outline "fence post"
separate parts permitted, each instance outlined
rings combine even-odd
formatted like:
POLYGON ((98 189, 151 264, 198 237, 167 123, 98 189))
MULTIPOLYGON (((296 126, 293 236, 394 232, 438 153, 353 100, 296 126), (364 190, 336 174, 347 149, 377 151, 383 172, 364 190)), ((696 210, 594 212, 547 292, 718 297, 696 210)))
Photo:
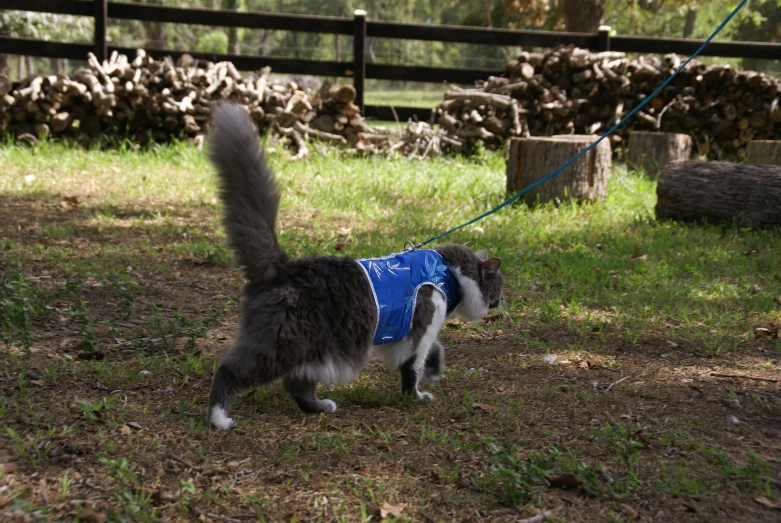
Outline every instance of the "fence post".
POLYGON ((366 66, 365 51, 366 36, 367 32, 366 17, 367 14, 365 10, 359 9, 354 11, 354 23, 353 46, 354 55, 353 62, 353 83, 356 93, 355 103, 359 108, 362 115, 364 114, 364 101, 365 79, 366 66))
POLYGON ((93 51, 99 62, 101 62, 107 59, 107 44, 106 37, 107 15, 107 0, 93 0, 95 9, 94 14, 94 51, 93 51))
POLYGON ((612 30, 611 26, 603 25, 598 28, 598 51, 610 51, 610 31, 612 30))

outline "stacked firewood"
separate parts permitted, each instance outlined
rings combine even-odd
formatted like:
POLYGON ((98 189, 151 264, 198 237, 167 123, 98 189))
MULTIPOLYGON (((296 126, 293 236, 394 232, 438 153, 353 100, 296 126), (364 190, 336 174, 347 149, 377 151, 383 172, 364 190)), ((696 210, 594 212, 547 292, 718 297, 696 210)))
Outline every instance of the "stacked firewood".
POLYGON ((133 61, 115 52, 102 64, 90 53, 87 68, 77 70, 69 75, 54 75, 30 78, 14 90, 7 77, 0 75, 0 127, 22 141, 34 141, 45 135, 86 143, 101 139, 128 139, 142 145, 151 141, 166 142, 174 138, 190 138, 200 141, 208 128, 212 103, 219 100, 228 100, 245 106, 261 131, 269 130, 291 144, 299 157, 307 154, 308 137, 361 146, 388 140, 387 134, 367 127, 354 101, 356 91, 348 85, 333 89, 329 83, 315 93, 302 90, 293 82, 270 81, 268 67, 245 79, 230 62, 213 63, 196 61, 190 55, 182 55, 176 63, 170 58, 155 60, 139 49, 133 61))
POLYGON ((466 90, 455 87, 445 92, 443 102, 435 108, 433 115, 440 127, 445 131, 444 135, 454 149, 466 151, 477 142, 482 142, 490 148, 496 148, 502 145, 507 137, 514 136, 528 135, 528 129, 524 127, 526 111, 517 100, 502 92, 491 92, 485 89, 470 89, 466 90))
MULTIPOLYGON (((436 111, 437 121, 455 137, 475 132, 490 143, 498 136, 508 137, 520 133, 515 124, 515 113, 506 112, 507 97, 517 101, 524 133, 535 135, 570 134, 602 134, 608 130, 673 74, 682 62, 677 55, 631 59, 619 52, 592 52, 572 46, 558 48, 546 53, 524 53, 506 64, 506 75, 481 81, 475 90, 446 99, 436 111), (486 115, 493 113, 497 117, 488 127, 486 115), (468 98, 469 104, 457 104, 458 99, 468 98)), ((618 130, 613 140, 618 142, 627 137, 630 129, 691 134, 701 154, 710 157, 744 157, 746 143, 751 140, 781 139, 781 112, 778 80, 762 73, 737 71, 729 66, 708 66, 694 59, 661 93, 618 130)))

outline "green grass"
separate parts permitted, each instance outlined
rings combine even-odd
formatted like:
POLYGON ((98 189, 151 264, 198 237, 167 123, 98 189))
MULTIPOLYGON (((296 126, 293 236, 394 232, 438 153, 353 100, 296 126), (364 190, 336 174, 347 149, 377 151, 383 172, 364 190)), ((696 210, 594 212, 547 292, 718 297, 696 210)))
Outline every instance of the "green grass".
MULTIPOLYGON (((238 275, 224 241, 212 172, 202 152, 182 143, 136 152, 129 148, 100 152, 43 143, 32 149, 1 146, 0 239, 0 388, 0 451, 37 481, 12 489, 15 510, 32 514, 49 499, 82 499, 89 484, 109 485, 100 509, 112 520, 191 516, 199 511, 267 519, 377 520, 382 503, 408 503, 404 517, 439 520, 504 507, 526 517, 551 504, 552 483, 563 477, 577 484, 574 492, 594 505, 558 507, 559 520, 597 521, 601 513, 623 518, 620 503, 672 514, 678 498, 695 499, 727 511, 734 498, 750 519, 764 520, 754 496, 778 499, 767 480, 779 473, 770 455, 779 408, 777 385, 722 381, 709 377, 710 370, 771 377, 777 373, 781 341, 754 337, 753 328, 781 322, 781 238, 778 232, 655 221, 655 182, 616 164, 606 200, 592 204, 513 205, 446 238, 501 257, 507 284, 502 315, 474 326, 451 323, 441 333, 448 352, 446 378, 432 390, 437 400, 425 407, 399 397, 396 375, 372 366, 351 384, 321 391, 341 406, 333 417, 302 417, 277 383, 245 395, 234 406, 240 429, 226 435, 209 434, 201 415, 217 356, 230 344, 237 318, 238 275), (90 448, 70 461, 56 461, 77 443, 90 448), (165 452, 179 455, 202 472, 164 460, 165 452), (739 399, 741 410, 728 410, 726 399, 739 399), (557 354, 555 365, 542 362, 544 354, 557 354), (161 503, 163 489, 178 501, 161 503), (90 476, 86 484, 68 470, 90 476), (143 427, 129 433, 129 421, 143 427)), ((282 186, 279 239, 290 255, 336 254, 363 257, 397 251, 468 220, 505 200, 502 154, 417 161, 360 157, 329 147, 302 162, 281 151, 269 156, 282 186)))
POLYGON ((375 90, 369 88, 365 94, 365 105, 387 105, 397 107, 410 107, 433 108, 443 101, 444 88, 436 90, 424 89, 375 90))
MULTIPOLYGON (((503 269, 512 288, 509 310, 521 310, 541 321, 563 321, 578 332, 615 332, 635 344, 655 329, 672 341, 686 341, 717 355, 752 338, 752 328, 763 322, 780 320, 776 301, 781 293, 781 261, 771 253, 780 251, 781 239, 778 234, 712 226, 692 226, 654 221, 654 183, 618 167, 605 202, 589 205, 568 204, 532 210, 525 206, 512 206, 444 239, 485 248, 503 259, 503 269), (627 187, 615 182, 619 176, 627 187)), ((283 185, 280 241, 295 256, 337 251, 357 257, 376 255, 403 248, 405 241, 419 242, 487 210, 504 199, 503 161, 500 155, 488 155, 483 162, 456 160, 424 162, 344 157, 334 151, 303 162, 290 161, 282 153, 271 158, 283 185)), ((202 154, 185 145, 159 148, 151 153, 70 151, 55 145, 45 145, 33 151, 8 147, 0 150, 0 160, 7 168, 0 180, 0 192, 10 195, 37 194, 79 194, 90 217, 80 222, 115 234, 119 226, 180 236, 165 246, 170 252, 207 257, 219 265, 230 264, 231 254, 221 245, 213 178, 202 154), (204 213, 208 230, 190 227, 167 210, 171 205, 204 213), (155 209, 116 218, 128 198, 147 203, 155 209), (23 178, 33 172, 37 179, 28 185, 23 178)), ((70 249, 54 247, 42 254, 53 259, 70 249)), ((124 246, 117 245, 115 253, 131 256, 124 246)))

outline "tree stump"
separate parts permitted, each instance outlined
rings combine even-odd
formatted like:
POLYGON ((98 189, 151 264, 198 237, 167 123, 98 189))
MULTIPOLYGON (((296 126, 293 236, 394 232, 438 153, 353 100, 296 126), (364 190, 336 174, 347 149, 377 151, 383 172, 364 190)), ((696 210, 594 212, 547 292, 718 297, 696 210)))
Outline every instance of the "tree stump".
MULTIPOLYGON (((508 192, 516 193, 552 172, 593 143, 599 137, 592 135, 560 135, 548 137, 514 138, 510 140, 506 171, 508 192)), ((608 181, 611 174, 611 148, 609 140, 603 140, 599 145, 584 155, 560 173, 526 193, 522 198, 528 204, 541 203, 552 201, 557 204, 568 199, 595 201, 606 196, 608 181)))
POLYGON ((773 140, 757 140, 748 142, 746 153, 746 163, 756 165, 781 165, 781 141, 773 140))
POLYGON ((631 131, 629 135, 628 150, 628 163, 631 168, 644 171, 649 177, 656 178, 661 170, 671 161, 690 160, 692 148, 692 141, 689 135, 677 133, 647 132, 631 131))
POLYGON ((758 228, 781 226, 781 167, 768 165, 762 166, 716 161, 712 162, 678 161, 667 165, 660 174, 657 186, 656 217, 660 220, 668 219, 689 222, 729 223, 758 228))

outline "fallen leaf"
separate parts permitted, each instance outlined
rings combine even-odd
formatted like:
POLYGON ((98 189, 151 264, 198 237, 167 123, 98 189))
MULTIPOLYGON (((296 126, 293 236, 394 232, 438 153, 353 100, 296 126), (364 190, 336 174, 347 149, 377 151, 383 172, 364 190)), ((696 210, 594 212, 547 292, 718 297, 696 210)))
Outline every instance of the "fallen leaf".
POLYGON ((481 403, 473 403, 472 406, 473 409, 478 409, 488 411, 496 411, 497 407, 493 405, 481 403))
POLYGON ((758 497, 754 499, 758 503, 766 507, 766 508, 775 509, 781 510, 781 505, 776 504, 769 500, 765 497, 758 497))
POLYGON ((65 196, 60 203, 60 205, 64 208, 74 207, 78 206, 79 202, 78 197, 76 196, 65 196))
POLYGON ((380 514, 382 518, 386 518, 389 514, 395 517, 401 517, 401 513, 408 504, 404 503, 397 505, 392 505, 386 501, 380 508, 380 514))
POLYGON ((352 231, 352 229, 350 228, 341 227, 336 231, 341 235, 349 235, 352 231))
POLYGON ((13 463, 6 463, 4 464, 0 464, 0 471, 3 475, 8 474, 14 473, 16 471, 17 465, 13 463))
POLYGON ((123 425, 120 430, 120 431, 123 435, 128 436, 132 433, 132 430, 127 425, 123 425))
POLYGON ((78 514, 78 519, 83 522, 88 523, 104 523, 106 520, 106 514, 97 512, 87 509, 82 509, 78 514))
POLYGON ((91 361, 95 360, 100 361, 105 358, 105 354, 100 351, 85 351, 78 354, 77 357, 78 359, 87 361, 91 361))
POLYGON ((543 357, 544 362, 550 364, 552 364, 556 362, 557 356, 554 354, 548 354, 543 357))
POLYGON ((546 477, 547 480, 551 488, 556 488, 565 490, 579 488, 582 484, 575 474, 568 472, 560 474, 546 477))
POLYGON ((126 422, 126 426, 134 430, 138 431, 142 429, 142 426, 136 422, 131 422, 133 421, 129 422, 126 422))
POLYGON ((581 361, 579 365, 580 368, 588 370, 590 367, 590 365, 588 361, 581 361))
POLYGON ((342 250, 349 245, 348 243, 344 242, 339 242, 335 244, 334 247, 336 251, 340 251, 342 250))
POLYGON ((623 513, 632 519, 636 519, 639 517, 639 513, 631 507, 630 506, 625 504, 621 504, 622 510, 623 513))
POLYGON ((555 492, 555 496, 563 501, 565 501, 573 505, 578 505, 582 504, 582 499, 572 492, 559 490, 555 492))

